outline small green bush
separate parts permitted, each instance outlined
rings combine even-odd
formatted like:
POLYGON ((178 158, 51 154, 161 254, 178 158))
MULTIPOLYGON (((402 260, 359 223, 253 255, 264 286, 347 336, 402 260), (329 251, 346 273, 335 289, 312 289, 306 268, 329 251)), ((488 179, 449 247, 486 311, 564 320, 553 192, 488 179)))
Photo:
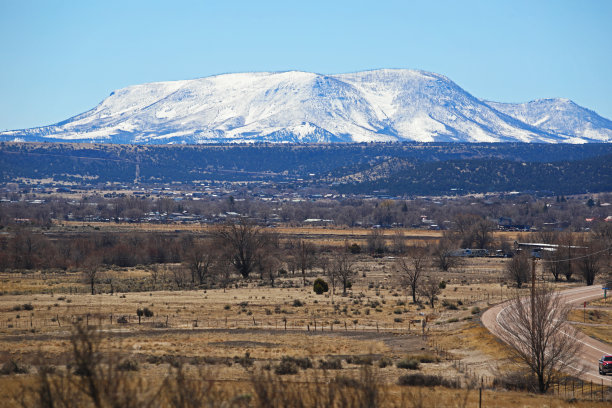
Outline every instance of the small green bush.
POLYGON ((471 314, 476 315, 474 314, 479 314, 480 312, 480 308, 476 306, 471 309, 471 314))
POLYGON ((296 307, 301 307, 305 304, 300 300, 298 299, 294 299, 293 302, 293 306, 296 307))
POLYGON ((328 283, 324 280, 320 278, 318 278, 314 281, 313 288, 314 292, 319 295, 325 293, 323 292, 328 292, 329 288, 328 283))

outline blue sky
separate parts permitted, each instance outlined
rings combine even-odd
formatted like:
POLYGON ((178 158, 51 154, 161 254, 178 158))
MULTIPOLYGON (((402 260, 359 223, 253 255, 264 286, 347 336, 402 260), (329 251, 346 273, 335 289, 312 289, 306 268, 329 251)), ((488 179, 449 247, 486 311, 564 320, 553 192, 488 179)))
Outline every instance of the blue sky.
POLYGON ((0 0, 0 130, 21 128, 52 124, 92 108, 115 89, 139 83, 194 78, 229 72, 299 70, 330 74, 380 68, 400 68, 421 69, 444 74, 476 97, 504 102, 519 102, 548 97, 566 97, 612 120, 612 1, 540 1, 480 1, 384 1, 252 1, 158 1, 150 0, 58 1, 0 0))

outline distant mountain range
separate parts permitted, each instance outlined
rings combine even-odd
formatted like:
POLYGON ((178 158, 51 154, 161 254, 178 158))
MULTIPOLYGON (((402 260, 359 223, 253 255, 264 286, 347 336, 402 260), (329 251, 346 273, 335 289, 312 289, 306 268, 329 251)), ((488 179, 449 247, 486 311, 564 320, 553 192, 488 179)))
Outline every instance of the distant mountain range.
POLYGON ((486 101, 476 98, 442 75, 422 71, 385 69, 338 75, 323 75, 305 72, 251 73, 227 74, 192 80, 152 83, 127 87, 116 91, 91 110, 53 125, 29 129, 0 132, 0 141, 50 141, 146 144, 182 144, 264 142, 289 143, 377 142, 398 141, 439 142, 498 142, 567 143, 612 142, 612 121, 566 99, 545 99, 519 104, 510 104, 486 101))

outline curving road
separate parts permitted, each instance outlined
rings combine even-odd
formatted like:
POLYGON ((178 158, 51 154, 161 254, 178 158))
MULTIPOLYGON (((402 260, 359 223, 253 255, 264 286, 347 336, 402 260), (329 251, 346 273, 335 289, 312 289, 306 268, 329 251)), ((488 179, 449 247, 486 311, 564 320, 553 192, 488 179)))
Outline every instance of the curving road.
MULTIPOLYGON (((584 380, 599 383, 603 380, 604 384, 612 385, 612 377, 599 375, 597 363, 603 354, 612 354, 612 347, 588 336, 581 335, 574 339, 582 343, 581 360, 582 363, 580 367, 569 366, 573 373, 584 380)), ((571 289, 560 292, 560 294, 567 303, 574 304, 599 298, 604 294, 600 286, 590 286, 571 289)), ((492 333, 498 337, 501 332, 505 329, 500 326, 498 319, 503 310, 508 307, 510 302, 506 302, 492 307, 483 313, 481 320, 484 326, 492 333)))

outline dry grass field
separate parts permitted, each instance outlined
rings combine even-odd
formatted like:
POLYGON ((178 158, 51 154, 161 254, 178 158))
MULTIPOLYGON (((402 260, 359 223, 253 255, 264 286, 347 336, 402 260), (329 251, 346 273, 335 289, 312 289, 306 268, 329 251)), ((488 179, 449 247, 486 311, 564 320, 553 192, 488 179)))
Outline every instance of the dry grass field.
POLYGON ((612 344, 612 307, 608 306, 608 308, 601 307, 591 308, 590 304, 588 308, 585 309, 581 308, 575 309, 570 313, 568 320, 575 322, 578 329, 587 335, 597 339, 608 344, 612 344))
MULTIPOLYGON (((539 395, 493 389, 494 377, 503 372, 508 350, 478 323, 481 311, 514 295, 514 290, 500 283, 506 258, 470 258, 448 272, 428 271, 447 283, 433 309, 424 302, 414 304, 406 290, 400 287, 395 257, 375 258, 362 254, 355 257, 356 275, 351 289, 345 296, 338 287, 336 293, 314 294, 312 285, 301 287, 301 276, 288 274, 277 280, 275 289, 264 285, 256 278, 239 281, 229 289, 168 291, 162 282, 170 277, 164 269, 154 279, 151 267, 114 268, 104 272, 105 282, 113 281, 113 290, 108 283, 98 283, 96 296, 89 294, 79 272, 55 273, 0 273, 0 365, 13 360, 31 369, 25 374, 0 375, 0 406, 14 406, 10 396, 34 379, 41 362, 62 368, 69 364, 72 350, 71 335, 75 323, 97 328, 103 340, 104 353, 136 362, 138 377, 157 383, 174 367, 184 367, 191 372, 203 371, 229 393, 253 394, 253 376, 276 372, 284 359, 310 361, 311 367, 298 369, 297 373, 279 374, 283 381, 294 384, 330 383, 332 377, 360 378, 364 367, 370 367, 391 406, 476 406, 479 396, 477 388, 483 385, 482 406, 515 406, 586 407, 606 404, 586 400, 570 401, 570 396, 539 395), (462 389, 398 386, 398 377, 415 372, 443 377, 471 387, 462 389), (138 318, 136 311, 147 308, 154 316, 138 318), (406 361, 417 361, 417 369, 404 368, 406 361)), ((365 239, 369 230, 306 229, 278 228, 282 236, 300 236, 330 245, 365 239)), ((608 328, 592 325, 579 326, 588 334, 610 341, 609 322, 611 312, 607 308, 589 322, 597 325, 607 319, 608 328)), ((404 231, 405 238, 412 240, 434 240, 440 237, 439 231, 404 231)), ((141 230, 161 230, 169 226, 133 226, 141 230)), ((311 284, 321 271, 314 270, 307 277, 311 284)), ((579 322, 583 315, 576 311, 570 318, 579 322)), ((130 229, 133 224, 112 227, 130 229)))

